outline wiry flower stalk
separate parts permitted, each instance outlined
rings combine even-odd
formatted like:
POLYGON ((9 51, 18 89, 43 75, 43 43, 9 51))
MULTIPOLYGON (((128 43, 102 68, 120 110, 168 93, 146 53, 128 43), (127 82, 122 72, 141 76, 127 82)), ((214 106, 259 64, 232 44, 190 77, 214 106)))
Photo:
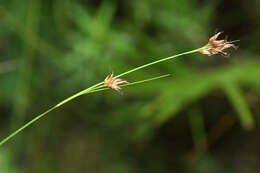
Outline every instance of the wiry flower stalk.
POLYGON ((122 88, 119 86, 127 86, 141 83, 169 76, 170 75, 165 75, 154 78, 144 80, 131 83, 129 83, 125 80, 123 80, 118 78, 134 72, 148 67, 156 64, 176 58, 181 56, 199 52, 205 55, 211 56, 212 55, 220 54, 224 56, 228 56, 228 55, 224 50, 231 47, 236 48, 233 44, 230 43, 233 43, 226 40, 228 39, 222 40, 216 40, 220 33, 219 33, 210 38, 210 39, 208 44, 200 48, 185 52, 168 57, 162 59, 156 60, 150 63, 142 65, 120 74, 114 77, 113 78, 113 74, 108 75, 105 80, 90 87, 73 95, 62 101, 45 112, 37 116, 33 119, 25 124, 17 130, 16 131, 12 133, 1 141, 0 142, 0 146, 7 142, 10 139, 22 131, 27 127, 31 125, 38 120, 43 117, 48 113, 52 111, 66 103, 82 95, 101 91, 109 89, 106 87, 108 87, 115 90, 119 90, 122 88))

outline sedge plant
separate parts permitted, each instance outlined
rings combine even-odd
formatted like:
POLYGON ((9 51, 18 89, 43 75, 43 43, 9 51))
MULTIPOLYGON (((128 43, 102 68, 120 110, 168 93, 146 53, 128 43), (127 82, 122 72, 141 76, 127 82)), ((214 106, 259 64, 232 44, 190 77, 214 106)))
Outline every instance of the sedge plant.
POLYGON ((39 115, 38 115, 5 138, 0 142, 0 146, 2 145, 21 132, 26 128, 34 123, 41 118, 42 118, 47 114, 68 102, 80 96, 88 94, 102 91, 110 89, 118 90, 122 88, 119 87, 124 87, 142 83, 163 78, 169 76, 169 74, 163 75, 156 77, 143 80, 134 82, 128 82, 119 78, 125 76, 129 74, 156 64, 176 58, 181 56, 195 53, 200 52, 201 54, 209 56, 218 54, 222 55, 226 57, 228 55, 224 50, 231 47, 236 48, 232 43, 237 41, 230 41, 230 42, 225 39, 226 40, 216 40, 219 34, 221 33, 217 33, 217 34, 210 38, 208 44, 202 47, 189 51, 178 54, 157 60, 151 62, 137 67, 113 77, 111 73, 105 80, 105 81, 100 82, 81 91, 71 96, 60 102, 46 111, 39 115))

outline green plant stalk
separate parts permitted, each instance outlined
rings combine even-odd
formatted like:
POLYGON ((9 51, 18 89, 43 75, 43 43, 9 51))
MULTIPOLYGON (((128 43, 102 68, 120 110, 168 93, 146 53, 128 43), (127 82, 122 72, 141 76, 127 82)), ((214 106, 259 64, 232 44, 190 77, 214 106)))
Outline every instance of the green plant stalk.
POLYGON ((168 57, 154 61, 150 63, 146 64, 143 65, 133 69, 120 74, 114 77, 114 78, 118 78, 124 76, 128 74, 142 69, 158 63, 169 60, 176 58, 180 56, 181 56, 194 53, 198 52, 203 49, 205 49, 209 46, 207 45, 205 46, 204 46, 200 48, 185 52, 178 54, 168 57))
MULTIPOLYGON (((147 79, 143 80, 130 83, 120 85, 120 87, 122 87, 134 85, 142 83, 147 82, 154 80, 160 79, 166 77, 170 76, 170 74, 165 74, 167 75, 164 75, 157 77, 147 79)), ((93 90, 88 93, 92 93, 102 91, 109 90, 110 88, 105 87, 103 88, 96 88, 93 90)))
MULTIPOLYGON (((64 104, 82 95, 91 93, 105 90, 104 85, 103 87, 103 82, 100 82, 84 90, 77 93, 62 101, 43 113, 37 116, 33 119, 28 122, 5 138, 0 142, 0 146, 2 145, 22 131, 27 127, 29 126, 38 120, 43 117, 50 112, 64 104)), ((177 57, 181 56, 198 52, 203 49, 207 48, 209 46, 207 45, 200 48, 185 52, 168 57, 154 61, 150 63, 146 64, 143 65, 130 70, 120 74, 114 77, 114 78, 118 78, 126 75, 139 70, 143 69, 152 65, 157 64, 161 62, 176 58, 177 57)), ((152 78, 153 79, 148 79, 143 81, 139 81, 134 83, 130 83, 127 85, 133 85, 138 83, 147 82, 145 81, 156 80, 152 78)), ((156 78, 162 78, 162 76, 158 77, 156 78)), ((123 85, 126 86, 127 84, 123 85)))
MULTIPOLYGON (((29 126, 42 117, 48 113, 59 107, 67 102, 68 102, 73 99, 80 96, 80 95, 92 93, 101 91, 109 89, 110 88, 95 89, 96 86, 100 85, 99 83, 95 85, 80 92, 79 92, 72 96, 64 100, 51 108, 45 112, 35 117, 35 118, 28 122, 20 128, 6 138, 0 142, 0 146, 16 135, 24 129, 29 126)), ((150 81, 158 79, 165 77, 170 76, 168 73, 167 75, 163 75, 158 77, 148 79, 135 82, 122 85, 121 85, 122 87, 132 85, 139 84, 141 83, 150 81)))

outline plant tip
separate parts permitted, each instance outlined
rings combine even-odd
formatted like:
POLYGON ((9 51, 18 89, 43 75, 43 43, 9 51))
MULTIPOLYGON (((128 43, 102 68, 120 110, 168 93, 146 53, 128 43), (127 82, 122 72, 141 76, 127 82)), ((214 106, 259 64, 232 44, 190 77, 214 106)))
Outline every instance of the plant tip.
POLYGON ((237 49, 238 47, 233 44, 231 44, 240 40, 231 41, 227 41, 227 36, 222 40, 217 40, 217 39, 222 32, 218 32, 218 33, 211 37, 209 40, 208 44, 201 50, 200 51, 201 54, 209 56, 216 55, 221 55, 225 57, 229 57, 231 55, 226 52, 223 51, 225 50, 232 47, 232 48, 237 49))

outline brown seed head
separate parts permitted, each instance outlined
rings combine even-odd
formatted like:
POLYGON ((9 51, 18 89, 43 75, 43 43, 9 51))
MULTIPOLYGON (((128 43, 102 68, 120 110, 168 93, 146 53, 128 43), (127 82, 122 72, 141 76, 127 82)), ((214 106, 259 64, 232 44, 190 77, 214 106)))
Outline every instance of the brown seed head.
POLYGON ((129 83, 125 80, 119 79, 120 78, 113 79, 113 73, 109 74, 105 79, 104 82, 104 86, 106 86, 114 90, 118 90, 117 91, 121 89, 122 88, 118 85, 122 84, 126 84, 129 83))
POLYGON ((223 51, 231 47, 235 49, 237 49, 237 48, 234 44, 230 44, 236 41, 227 41, 227 36, 225 39, 221 40, 217 40, 218 36, 223 32, 219 32, 210 38, 206 48, 201 50, 200 51, 201 54, 209 56, 215 55, 219 54, 225 57, 229 57, 230 55, 226 52, 223 51))

